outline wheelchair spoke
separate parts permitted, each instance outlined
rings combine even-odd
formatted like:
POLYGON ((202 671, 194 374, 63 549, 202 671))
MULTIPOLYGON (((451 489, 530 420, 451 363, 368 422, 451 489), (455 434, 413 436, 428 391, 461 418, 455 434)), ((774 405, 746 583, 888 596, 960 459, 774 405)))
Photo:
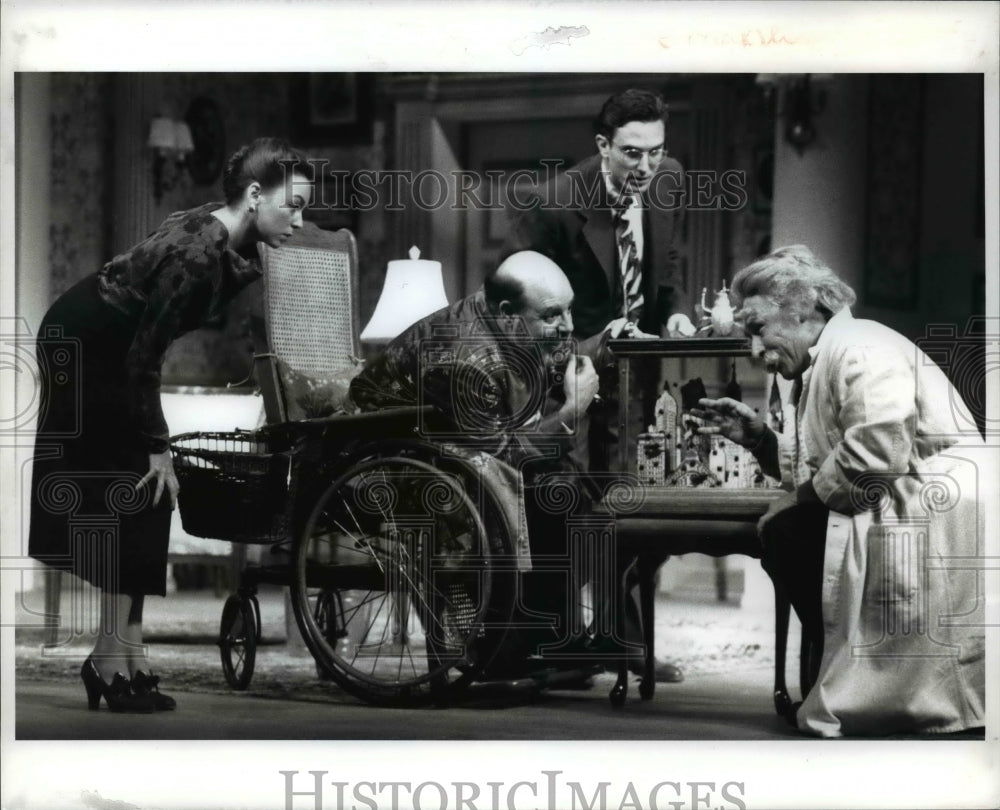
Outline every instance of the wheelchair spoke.
POLYGON ((375 552, 365 538, 365 533, 362 528, 349 503, 344 502, 345 507, 358 530, 361 537, 360 539, 356 538, 348 531, 342 528, 342 531, 353 539, 356 545, 363 545, 383 573, 384 571, 382 564, 375 552))
MULTIPOLYGON (((371 605, 377 597, 373 595, 371 591, 369 591, 367 596, 357 605, 353 607, 350 611, 344 610, 343 615, 343 619, 345 623, 349 623, 362 609, 371 605)), ((369 622, 368 629, 372 626, 369 622)))
POLYGON ((341 464, 341 473, 320 497, 294 545, 296 618, 318 665, 344 687, 368 700, 418 700, 475 674, 478 655, 491 648, 484 643, 487 615, 494 628, 497 614, 488 613, 495 572, 489 561, 491 541, 474 497, 482 485, 475 468, 436 458, 434 466, 417 457, 399 456, 369 457, 341 464), (320 610, 306 610, 306 605, 318 605, 323 593, 332 593, 320 610), (311 592, 303 603, 302 592, 311 592))

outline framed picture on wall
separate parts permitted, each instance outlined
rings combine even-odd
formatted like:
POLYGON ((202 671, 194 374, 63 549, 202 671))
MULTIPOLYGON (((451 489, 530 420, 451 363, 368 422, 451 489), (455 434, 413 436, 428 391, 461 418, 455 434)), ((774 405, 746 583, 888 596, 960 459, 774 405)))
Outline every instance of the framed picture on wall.
POLYGON ((336 145, 341 146, 368 143, 372 140, 374 113, 374 75, 363 73, 308 73, 294 75, 292 97, 293 113, 296 123, 296 138, 303 145, 336 145))

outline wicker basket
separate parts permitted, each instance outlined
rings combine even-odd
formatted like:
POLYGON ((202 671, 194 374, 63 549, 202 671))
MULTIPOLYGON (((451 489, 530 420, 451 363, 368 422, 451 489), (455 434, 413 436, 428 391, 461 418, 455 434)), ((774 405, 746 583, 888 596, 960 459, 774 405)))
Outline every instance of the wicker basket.
POLYGON ((243 543, 268 544, 284 540, 287 528, 286 515, 289 487, 290 453, 271 453, 250 431, 231 432, 197 432, 178 435, 170 439, 174 467, 181 488, 178 500, 183 529, 191 535, 243 543))

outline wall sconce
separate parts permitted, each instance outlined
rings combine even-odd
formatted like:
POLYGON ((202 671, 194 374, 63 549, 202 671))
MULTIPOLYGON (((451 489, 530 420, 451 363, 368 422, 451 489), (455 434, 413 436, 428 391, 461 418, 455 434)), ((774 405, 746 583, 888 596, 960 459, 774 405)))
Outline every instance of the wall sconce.
POLYGON ((373 348, 383 347, 418 320, 448 305, 443 282, 441 262, 420 259, 420 250, 412 246, 407 260, 393 260, 389 262, 383 288, 372 317, 360 335, 360 340, 373 348))
POLYGON ((781 88, 779 116, 784 121, 783 128, 784 139, 802 156, 806 148, 815 142, 818 133, 812 119, 824 110, 826 99, 826 91, 816 86, 821 82, 830 78, 828 74, 809 75, 757 74, 756 83, 764 88, 767 98, 777 88, 781 88))
POLYGON ((162 116, 158 116, 152 120, 147 145, 154 151, 153 172, 153 184, 154 197, 157 202, 161 201, 163 193, 174 188, 186 164, 187 155, 195 150, 191 131, 187 123, 162 116))
POLYGON ((785 140, 794 147, 800 156, 804 153, 806 147, 811 145, 815 140, 817 133, 813 123, 813 116, 821 113, 825 105, 825 92, 821 90, 815 91, 808 74, 796 78, 786 87, 783 116, 785 120, 784 131, 785 140))

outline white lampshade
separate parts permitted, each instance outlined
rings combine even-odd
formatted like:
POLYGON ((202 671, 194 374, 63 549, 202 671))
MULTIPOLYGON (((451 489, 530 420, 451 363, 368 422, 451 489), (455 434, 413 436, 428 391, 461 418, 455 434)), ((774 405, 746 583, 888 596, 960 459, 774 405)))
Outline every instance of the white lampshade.
POLYGON ((194 151, 194 144, 191 131, 189 125, 183 121, 174 121, 175 131, 175 149, 182 155, 187 155, 194 151))
POLYGON ((148 141, 148 146, 152 148, 163 150, 172 150, 177 148, 177 130, 173 120, 164 116, 158 116, 151 121, 150 131, 148 141))
POLYGON ((387 343, 420 319, 448 305, 443 283, 442 266, 440 262, 420 259, 419 248, 411 247, 408 260, 393 260, 389 262, 384 286, 372 317, 360 336, 361 340, 373 343, 387 343))

